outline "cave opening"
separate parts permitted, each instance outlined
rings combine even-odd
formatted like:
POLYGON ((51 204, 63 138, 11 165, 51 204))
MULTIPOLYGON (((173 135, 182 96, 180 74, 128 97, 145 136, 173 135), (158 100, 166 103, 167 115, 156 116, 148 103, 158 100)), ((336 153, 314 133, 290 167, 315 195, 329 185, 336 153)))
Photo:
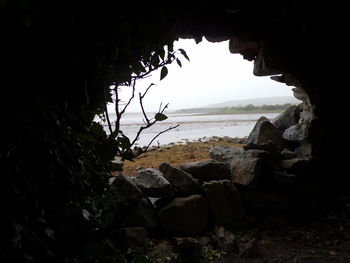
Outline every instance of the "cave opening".
MULTIPOLYGON (((135 145, 143 147, 160 131, 164 130, 170 125, 176 125, 176 121, 181 124, 179 128, 168 132, 159 137, 159 144, 176 143, 214 137, 225 137, 243 138, 248 136, 258 118, 265 114, 271 121, 289 105, 301 104, 301 100, 295 98, 292 87, 288 87, 283 83, 272 81, 269 76, 253 76, 253 62, 245 60, 238 54, 229 53, 229 40, 216 43, 209 42, 204 37, 200 43, 196 43, 194 39, 181 39, 174 42, 174 50, 181 48, 185 50, 190 60, 183 59, 177 63, 173 63, 167 66, 169 74, 160 82, 161 68, 154 72, 148 78, 140 80, 136 83, 137 91, 142 93, 151 83, 156 85, 148 92, 148 96, 143 102, 144 109, 151 114, 155 114, 159 108, 160 103, 170 104, 166 111, 168 120, 158 123, 149 130, 145 130, 135 145), (198 128, 193 124, 198 122, 198 128), (242 115, 231 116, 235 113, 242 115), (211 116, 205 119, 204 115, 211 116), (192 117, 186 119, 185 115, 192 117), (220 117, 224 119, 219 123, 220 117)), ((138 126, 142 125, 142 114, 139 101, 136 97, 130 104, 126 111, 127 115, 122 119, 122 128, 127 136, 132 137, 136 135, 138 126)), ((132 93, 132 87, 122 87, 119 91, 119 99, 124 103, 128 101, 132 93)), ((114 109, 115 105, 111 103, 107 106, 112 114, 112 122, 115 117, 114 109)), ((276 75, 272 78, 282 78, 276 75)), ((155 140, 152 145, 158 145, 155 140)), ((105 129, 108 124, 104 123, 105 129)))
MULTIPOLYGON (((1 236, 0 257, 7 262, 60 262, 93 261, 128 262, 109 242, 125 222, 115 212, 114 201, 121 207, 131 205, 149 203, 138 188, 133 196, 119 190, 113 193, 107 192, 112 159, 115 154, 116 142, 105 135, 101 127, 92 122, 95 114, 103 112, 106 101, 110 100, 108 86, 112 82, 129 83, 133 73, 143 71, 141 60, 149 62, 155 52, 164 59, 163 45, 170 46, 178 38, 191 38, 198 42, 204 37, 211 42, 229 41, 229 50, 255 63, 255 75, 273 75, 274 80, 294 86, 296 96, 305 101, 302 113, 302 122, 290 127, 288 151, 271 146, 268 142, 253 141, 241 152, 231 151, 239 156, 234 163, 230 162, 230 169, 234 166, 235 182, 251 211, 265 211, 266 216, 279 217, 270 210, 281 214, 300 209, 312 213, 315 208, 328 209, 330 203, 349 192, 348 160, 346 153, 349 149, 348 130, 348 69, 344 64, 349 58, 347 34, 350 22, 346 7, 327 1, 316 3, 298 1, 294 2, 262 1, 179 1, 177 5, 161 1, 148 1, 137 4, 129 2, 122 9, 117 1, 73 2, 68 4, 61 2, 55 6, 25 1, 1 1, 2 55, 3 81, 6 87, 0 106, 3 113, 1 151, 2 177, 0 206, 3 212, 0 227, 1 236), (242 176, 242 171, 249 172, 249 176, 242 176), (256 177, 256 171, 262 176, 256 177)), ((180 201, 188 204, 208 215, 205 197, 196 195, 192 198, 181 197, 180 201)), ((201 216, 192 222, 194 226, 202 228, 205 222, 201 216)), ((117 143, 128 150, 129 142, 121 137, 117 143)), ((226 166, 221 163, 222 175, 228 175, 226 166)), ((215 183, 220 189, 227 188, 227 183, 215 183)), ((262 120, 258 129, 265 129, 266 122, 262 120)), ((236 193, 229 183, 229 194, 236 193)), ((206 168, 216 162, 205 162, 206 168)), ((174 226, 187 226, 187 215, 184 224, 174 226)), ((128 219, 137 218, 125 213, 128 219)), ((216 155, 223 156, 217 148, 216 155)))

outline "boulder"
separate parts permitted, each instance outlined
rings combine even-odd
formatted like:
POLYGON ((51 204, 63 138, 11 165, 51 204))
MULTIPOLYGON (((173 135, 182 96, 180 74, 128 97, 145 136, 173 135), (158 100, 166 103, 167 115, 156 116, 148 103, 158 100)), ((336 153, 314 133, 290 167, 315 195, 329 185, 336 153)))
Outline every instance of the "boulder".
POLYGON ((305 157, 294 157, 296 158, 282 160, 280 164, 282 170, 287 171, 285 172, 293 174, 298 175, 308 173, 308 171, 310 171, 315 168, 313 164, 313 158, 309 156, 305 157))
POLYGON ((244 146, 243 145, 244 150, 260 150, 264 151, 269 152, 276 155, 280 153, 281 147, 278 146, 270 141, 266 142, 268 143, 257 144, 253 143, 249 143, 244 146))
MULTIPOLYGON (((242 152, 242 155, 238 158, 232 159, 229 164, 231 172, 231 180, 235 183, 246 186, 250 188, 256 188, 259 182, 261 181, 265 184, 269 184, 269 178, 271 175, 275 165, 275 157, 270 153, 266 151, 250 149, 242 152), (264 180, 260 179, 264 176, 264 180)), ((264 184, 259 184, 262 186, 264 184)))
POLYGON ((307 122, 301 122, 303 123, 299 123, 290 127, 283 132, 283 138, 288 141, 297 142, 303 142, 307 140, 308 134, 308 128, 309 126, 307 122))
POLYGON ((289 149, 285 148, 285 150, 284 148, 280 154, 281 159, 289 159, 297 157, 297 153, 293 152, 295 151, 290 151, 289 149))
POLYGON ((298 123, 300 118, 300 114, 302 110, 300 107, 301 106, 294 105, 290 106, 290 107, 273 119, 272 123, 276 128, 282 132, 283 132, 288 128, 298 123))
POLYGON ((169 181, 165 179, 162 173, 157 170, 153 168, 148 168, 137 171, 136 176, 130 178, 135 185, 141 189, 144 194, 149 197, 172 199, 174 198, 174 190, 172 186, 169 181))
POLYGON ((165 178, 174 186, 176 191, 176 195, 181 196, 185 196, 193 194, 198 193, 199 188, 198 183, 196 179, 194 179, 192 175, 178 168, 172 166, 168 163, 162 163, 159 168, 165 178))
POLYGON ((126 176, 122 175, 117 175, 111 183, 111 193, 112 191, 114 201, 118 204, 121 205, 128 207, 136 204, 140 201, 143 196, 143 194, 141 190, 126 176))
POLYGON ((270 120, 263 116, 258 119, 258 120, 253 129, 249 135, 247 139, 247 144, 251 143, 258 144, 268 143, 270 141, 274 144, 278 146, 284 146, 285 143, 281 133, 270 121, 270 120))
POLYGON ((222 180, 218 181, 213 181, 205 183, 201 186, 204 194, 207 198, 210 210, 213 216, 216 223, 220 225, 229 225, 242 218, 244 214, 244 209, 240 195, 238 191, 232 182, 228 180, 222 180))
POLYGON ((167 235, 174 236, 192 236, 197 235, 205 231, 208 226, 208 207, 207 200, 203 196, 199 195, 190 195, 192 196, 175 198, 174 200, 164 207, 158 212, 158 217, 162 228, 167 235))
POLYGON ((311 156, 312 152, 312 148, 311 144, 307 143, 301 143, 299 146, 294 149, 294 151, 298 156, 302 156, 306 157, 307 156, 311 156))
POLYGON ((229 179, 231 174, 229 167, 225 162, 221 162, 214 160, 210 159, 210 160, 201 161, 188 163, 181 165, 181 169, 189 173, 195 178, 201 181, 202 182, 216 180, 229 179))
POLYGON ((254 188, 257 186, 259 178, 262 172, 262 162, 261 158, 256 157, 254 158, 241 158, 233 159, 230 163, 230 167, 232 176, 232 180, 233 182, 241 185, 248 186, 254 188))
POLYGON ((224 162, 228 162, 240 155, 242 154, 242 148, 236 148, 220 146, 214 146, 209 152, 209 154, 210 158, 219 161, 224 162))
POLYGON ((156 212, 154 207, 150 201, 149 199, 144 197, 135 205, 126 209, 125 214, 125 218, 124 220, 128 227, 143 227, 146 229, 153 229, 157 227, 158 223, 156 212))

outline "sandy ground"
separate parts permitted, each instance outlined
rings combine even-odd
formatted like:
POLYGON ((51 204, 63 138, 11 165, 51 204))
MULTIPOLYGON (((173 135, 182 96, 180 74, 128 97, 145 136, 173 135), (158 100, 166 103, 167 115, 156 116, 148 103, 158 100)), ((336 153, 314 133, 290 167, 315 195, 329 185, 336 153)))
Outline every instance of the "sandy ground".
POLYGON ((241 147, 245 144, 245 139, 239 138, 222 137, 218 138, 217 137, 213 137, 206 140, 200 139, 195 142, 188 142, 184 144, 172 144, 166 145, 144 154, 138 157, 136 161, 132 162, 130 161, 125 161, 124 166, 123 174, 131 176, 135 175, 138 169, 150 168, 154 168, 158 169, 160 164, 164 162, 167 162, 176 167, 184 163, 210 159, 209 155, 209 151, 215 146, 241 147))

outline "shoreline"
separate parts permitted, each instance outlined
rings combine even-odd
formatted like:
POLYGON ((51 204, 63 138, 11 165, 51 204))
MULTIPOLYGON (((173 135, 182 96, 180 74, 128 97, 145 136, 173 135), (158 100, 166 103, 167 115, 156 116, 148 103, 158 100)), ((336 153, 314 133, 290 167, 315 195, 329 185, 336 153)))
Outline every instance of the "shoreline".
POLYGON ((154 148, 150 151, 140 156, 133 162, 125 160, 122 172, 113 172, 114 175, 122 174, 130 176, 135 176, 138 169, 152 168, 159 169, 159 165, 164 162, 167 162, 176 167, 179 167, 182 163, 192 162, 210 159, 209 152, 214 146, 224 146, 238 148, 243 147, 245 144, 246 138, 234 138, 226 136, 222 137, 213 136, 205 139, 201 138, 196 141, 188 141, 182 144, 172 143, 162 145, 158 148, 154 148))

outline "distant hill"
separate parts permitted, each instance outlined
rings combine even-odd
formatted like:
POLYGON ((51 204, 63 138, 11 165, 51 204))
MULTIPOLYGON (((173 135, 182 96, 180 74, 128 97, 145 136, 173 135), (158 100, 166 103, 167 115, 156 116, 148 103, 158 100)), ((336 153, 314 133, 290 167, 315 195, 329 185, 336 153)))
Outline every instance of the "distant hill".
POLYGON ((284 96, 280 97, 269 97, 257 98, 241 100, 234 100, 222 102, 223 103, 212 104, 205 106, 199 108, 215 108, 234 107, 245 106, 251 104, 255 106, 270 105, 281 104, 279 105, 288 104, 297 104, 301 103, 301 101, 291 96, 284 96))

